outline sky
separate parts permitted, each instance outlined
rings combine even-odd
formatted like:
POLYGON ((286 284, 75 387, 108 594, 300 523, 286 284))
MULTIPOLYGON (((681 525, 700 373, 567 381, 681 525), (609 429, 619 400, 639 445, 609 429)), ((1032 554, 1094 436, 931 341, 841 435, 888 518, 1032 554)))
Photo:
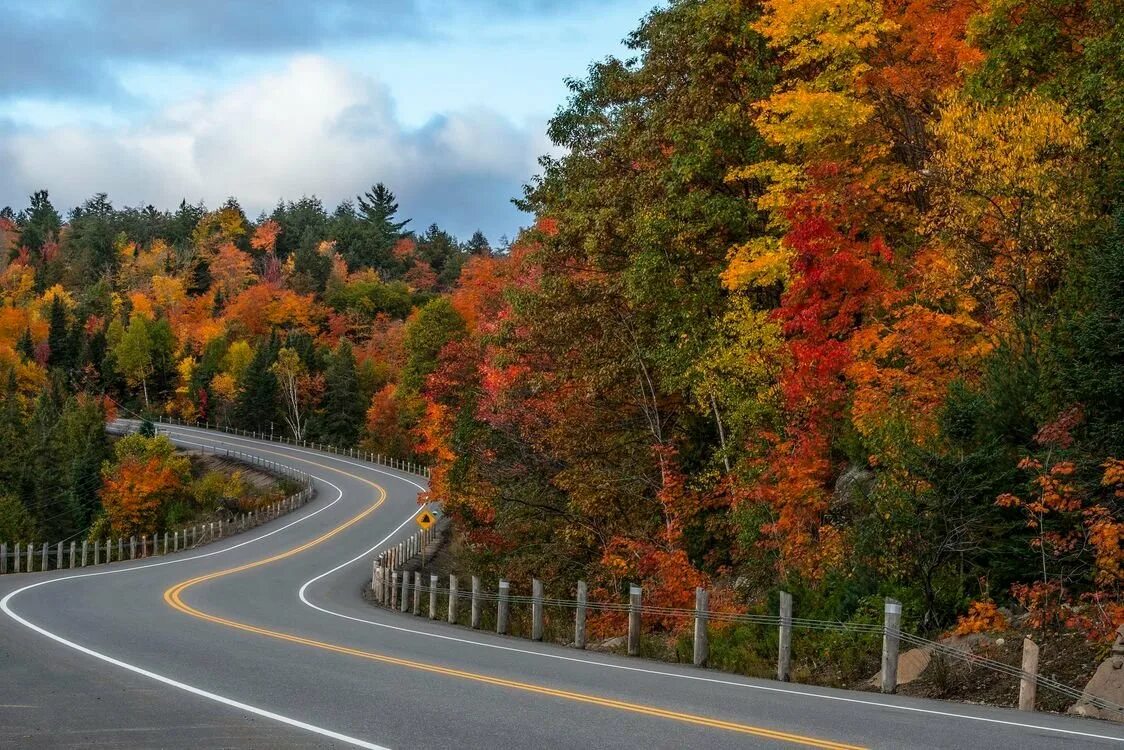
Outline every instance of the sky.
POLYGON ((382 181, 398 195, 401 215, 419 230, 434 222, 466 239, 478 227, 493 241, 530 222, 509 202, 538 170, 538 156, 559 153, 545 135, 547 121, 566 97, 566 77, 582 77, 591 62, 610 56, 630 56, 622 42, 658 0, 160 0, 0 0, 0 206, 25 207, 31 191, 47 188, 56 207, 63 211, 102 191, 118 206, 151 205, 170 210, 184 200, 215 206, 235 195, 251 219, 284 200, 315 194, 330 208, 382 181))

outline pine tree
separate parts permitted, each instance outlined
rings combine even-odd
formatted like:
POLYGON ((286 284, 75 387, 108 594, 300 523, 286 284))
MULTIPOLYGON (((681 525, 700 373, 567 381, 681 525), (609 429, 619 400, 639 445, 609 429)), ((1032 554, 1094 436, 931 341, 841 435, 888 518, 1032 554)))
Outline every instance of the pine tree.
POLYGON ((325 390, 324 407, 320 416, 319 434, 325 442, 342 446, 353 445, 359 436, 365 413, 365 404, 360 391, 354 354, 350 343, 343 339, 332 354, 325 376, 325 390))
POLYGON ((35 357, 35 345, 29 328, 27 328, 18 340, 17 347, 18 351, 26 361, 33 361, 35 357))
POLYGON ((245 374, 235 407, 235 420, 245 428, 261 431, 269 430, 273 422, 277 421, 277 377, 271 369, 276 355, 277 341, 272 337, 268 342, 259 346, 245 374))
POLYGON ((394 194, 381 182, 373 186, 371 190, 358 197, 359 212, 364 220, 377 227, 389 236, 399 235, 404 227, 409 223, 410 219, 398 222, 393 221, 399 207, 394 194))
POLYGON ((60 297, 56 295, 51 301, 48 339, 49 355, 48 362, 50 366, 69 370, 73 365, 70 332, 67 319, 67 313, 65 305, 60 297))

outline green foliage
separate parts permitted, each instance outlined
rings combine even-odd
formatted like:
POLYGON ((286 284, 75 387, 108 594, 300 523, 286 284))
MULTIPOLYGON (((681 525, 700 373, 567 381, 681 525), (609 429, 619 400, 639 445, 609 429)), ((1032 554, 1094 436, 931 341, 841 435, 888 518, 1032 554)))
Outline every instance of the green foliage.
POLYGON ((325 375, 325 394, 322 411, 318 421, 317 433, 322 441, 336 446, 353 446, 361 433, 365 408, 365 403, 359 387, 354 352, 350 343, 344 339, 338 345, 330 358, 325 375))
POLYGON ((407 323, 404 344, 407 356, 400 378, 400 384, 408 393, 419 394, 424 387, 426 377, 436 369, 440 351, 449 343, 463 337, 466 332, 464 320, 452 306, 447 298, 441 297, 431 301, 419 310, 407 323))

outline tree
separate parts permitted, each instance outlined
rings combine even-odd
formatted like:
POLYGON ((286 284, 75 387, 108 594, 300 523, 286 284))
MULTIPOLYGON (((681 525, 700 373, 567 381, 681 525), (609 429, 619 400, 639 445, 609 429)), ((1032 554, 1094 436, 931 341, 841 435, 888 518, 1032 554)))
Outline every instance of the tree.
POLYGON ((362 429, 364 418, 364 400, 360 391, 356 368, 356 362, 351 344, 345 339, 340 342, 330 357, 324 377, 324 390, 325 394, 317 431, 323 441, 343 447, 354 445, 362 429))
POLYGON ((74 365, 75 352, 70 348, 72 342, 66 307, 61 295, 55 295, 52 299, 50 309, 48 344, 50 352, 49 363, 52 367, 57 367, 67 370, 74 365))
POLYGON ((373 185, 372 189, 357 198, 360 216, 367 222, 389 237, 400 235, 402 229, 409 223, 410 219, 399 221, 394 220, 399 208, 395 196, 382 182, 373 185))
POLYGON ((481 230, 476 230, 464 247, 466 253, 473 256, 480 255, 492 255, 492 249, 486 237, 481 230))
POLYGON ((277 378, 285 415, 285 420, 295 441, 301 441, 306 437, 308 414, 323 383, 321 379, 309 374, 299 354, 293 348, 283 347, 278 353, 277 360, 271 368, 277 378))
POLYGON ((440 297, 429 302, 407 321, 404 343, 407 358, 402 370, 400 384, 407 393, 420 394, 425 384, 425 378, 437 368, 439 351, 447 344, 464 336, 466 332, 464 321, 446 297, 440 297))
POLYGON ((133 314, 130 318, 128 326, 114 350, 116 364, 130 385, 134 387, 141 385, 146 409, 149 405, 148 382, 155 370, 153 358, 153 346, 149 320, 140 314, 133 314))
POLYGON ((102 472, 104 483, 100 496, 113 531, 122 536, 137 534, 155 534, 161 526, 162 514, 167 504, 184 492, 190 475, 190 464, 186 458, 175 454, 175 448, 164 435, 150 438, 139 435, 130 435, 116 442, 114 461, 105 463, 102 472))
POLYGON ((277 376, 272 368, 277 350, 277 341, 271 338, 268 342, 261 343, 255 351, 252 359, 239 383, 239 393, 235 408, 235 420, 246 427, 260 431, 271 430, 276 417, 278 386, 277 376))
POLYGON ((46 244, 57 239, 62 225, 62 220, 60 215, 49 200, 48 190, 40 190, 30 195, 30 207, 20 214, 20 243, 33 252, 40 252, 46 244))

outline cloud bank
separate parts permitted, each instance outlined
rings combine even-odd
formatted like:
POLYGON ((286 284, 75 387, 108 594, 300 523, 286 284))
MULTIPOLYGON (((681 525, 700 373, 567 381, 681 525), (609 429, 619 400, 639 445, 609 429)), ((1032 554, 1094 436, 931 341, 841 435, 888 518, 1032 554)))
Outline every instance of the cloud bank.
POLYGON ((486 108, 444 114, 415 129, 404 126, 395 116, 394 103, 385 85, 316 55, 294 56, 283 68, 217 92, 177 102, 123 129, 83 125, 42 129, 0 128, 0 160, 5 166, 5 179, 0 185, 0 205, 23 206, 31 190, 48 188, 57 207, 73 206, 96 192, 107 192, 116 205, 153 204, 162 208, 203 200, 212 207, 233 194, 251 216, 284 200, 316 193, 330 207, 361 192, 377 181, 386 182, 398 195, 403 216, 412 217, 418 230, 434 220, 463 237, 479 226, 493 239, 529 221, 509 203, 514 189, 537 171, 536 157, 551 150, 543 122, 515 123, 486 108))

